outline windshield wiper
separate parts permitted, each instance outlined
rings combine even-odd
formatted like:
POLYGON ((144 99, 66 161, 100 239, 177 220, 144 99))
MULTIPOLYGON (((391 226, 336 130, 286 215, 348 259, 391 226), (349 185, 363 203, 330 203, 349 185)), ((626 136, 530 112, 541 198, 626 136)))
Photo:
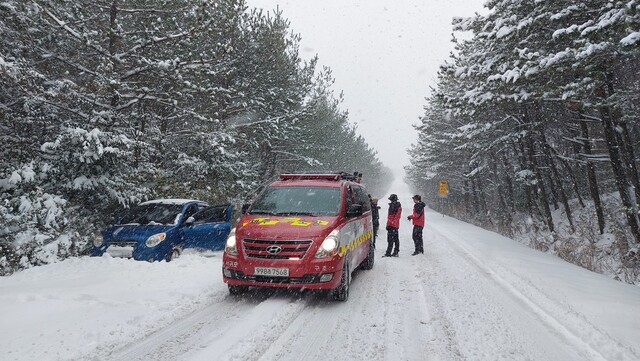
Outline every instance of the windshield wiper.
POLYGON ((316 214, 311 212, 279 212, 274 214, 274 215, 279 216, 316 216, 316 214))
POLYGON ((260 210, 253 210, 247 213, 253 215, 259 215, 257 214, 264 215, 276 215, 278 214, 272 211, 260 210))

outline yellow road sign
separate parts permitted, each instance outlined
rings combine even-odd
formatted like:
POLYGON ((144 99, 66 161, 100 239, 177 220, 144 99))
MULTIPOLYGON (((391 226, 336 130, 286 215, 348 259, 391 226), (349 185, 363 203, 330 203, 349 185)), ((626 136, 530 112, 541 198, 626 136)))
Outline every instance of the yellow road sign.
POLYGON ((448 181, 446 180, 440 180, 438 186, 438 193, 440 197, 445 197, 447 196, 449 192, 449 188, 448 181))

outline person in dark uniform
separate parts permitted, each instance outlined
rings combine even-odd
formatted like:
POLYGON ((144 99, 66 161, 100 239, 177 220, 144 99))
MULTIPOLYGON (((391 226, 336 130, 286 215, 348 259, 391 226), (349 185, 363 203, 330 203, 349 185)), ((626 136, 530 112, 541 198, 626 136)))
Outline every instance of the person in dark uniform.
POLYGON ((424 254, 423 241, 422 235, 425 219, 424 209, 426 205, 421 200, 421 196, 416 194, 412 198, 414 202, 413 213, 407 217, 413 224, 413 231, 412 236, 414 243, 415 249, 412 255, 416 255, 421 253, 424 254))
POLYGON ((399 237, 398 233, 401 214, 402 209, 400 203, 396 194, 391 194, 388 199, 392 202, 389 204, 387 225, 386 225, 388 245, 386 252, 384 256, 386 257, 390 256, 397 257, 399 253, 399 237))
POLYGON ((374 241, 373 243, 375 247, 375 240, 376 242, 379 226, 379 210, 381 207, 377 205, 378 201, 378 198, 369 196, 371 204, 372 220, 373 225, 374 241))

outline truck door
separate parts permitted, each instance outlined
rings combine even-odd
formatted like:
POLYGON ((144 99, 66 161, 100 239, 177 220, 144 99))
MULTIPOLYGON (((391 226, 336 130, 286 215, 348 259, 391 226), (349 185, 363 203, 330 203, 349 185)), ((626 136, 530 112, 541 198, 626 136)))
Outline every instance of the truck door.
POLYGON ((366 247, 364 238, 369 230, 372 230, 371 217, 371 209, 369 199, 364 189, 360 186, 353 186, 353 188, 356 198, 357 203, 361 205, 363 214, 355 223, 355 237, 362 240, 360 244, 355 251, 354 258, 357 258, 357 262, 361 262, 367 255, 368 251, 368 247, 366 247))

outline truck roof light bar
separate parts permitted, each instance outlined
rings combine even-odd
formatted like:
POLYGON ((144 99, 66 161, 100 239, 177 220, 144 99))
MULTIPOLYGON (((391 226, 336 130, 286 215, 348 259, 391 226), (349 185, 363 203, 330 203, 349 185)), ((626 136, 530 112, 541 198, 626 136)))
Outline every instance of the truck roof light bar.
POLYGON ((330 180, 334 181, 345 180, 353 181, 359 184, 363 173, 355 172, 351 174, 344 172, 339 172, 337 173, 288 173, 280 174, 280 180, 330 180))

